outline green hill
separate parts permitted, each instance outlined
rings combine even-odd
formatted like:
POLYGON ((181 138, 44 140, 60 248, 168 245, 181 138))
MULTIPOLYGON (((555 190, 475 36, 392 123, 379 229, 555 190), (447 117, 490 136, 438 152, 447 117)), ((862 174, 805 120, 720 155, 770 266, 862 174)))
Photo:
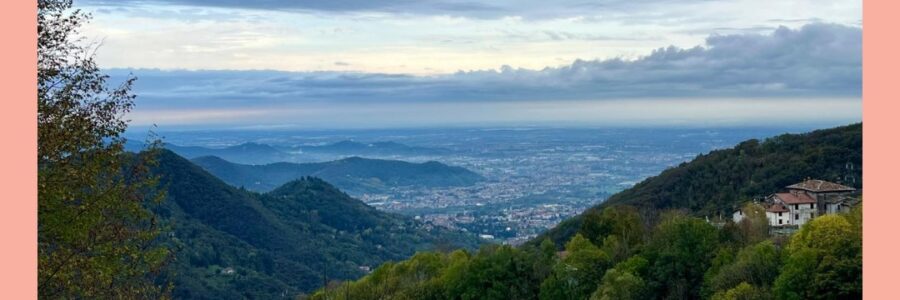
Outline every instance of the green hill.
POLYGON ((417 222, 405 217, 378 211, 350 197, 321 179, 305 177, 290 182, 264 195, 232 187, 173 152, 163 150, 156 171, 167 191, 167 200, 157 211, 171 230, 170 238, 176 253, 170 273, 174 276, 175 298, 221 299, 261 298, 289 298, 322 285, 323 280, 356 278, 366 273, 361 267, 376 266, 386 261, 404 259, 418 251, 436 248, 475 247, 478 242, 475 238, 417 222))
POLYGON ((797 135, 784 135, 761 141, 746 141, 731 149, 715 151, 668 170, 610 198, 608 202, 593 208, 524 246, 488 245, 474 252, 460 250, 449 253, 422 252, 404 261, 385 263, 369 275, 353 282, 329 285, 312 295, 312 300, 387 299, 530 299, 540 300, 589 299, 862 299, 862 205, 858 205, 848 212, 815 217, 792 234, 771 230, 762 205, 747 203, 742 207, 746 217, 741 222, 710 222, 702 216, 722 211, 731 212, 735 205, 747 199, 770 193, 808 177, 839 181, 861 188, 861 124, 797 135))
POLYGON ((255 191, 269 191, 289 181, 306 176, 313 176, 321 178, 343 190, 354 194, 384 192, 393 187, 406 186, 443 187, 471 185, 483 179, 480 175, 462 167, 449 166, 438 162, 412 163, 393 160, 370 159, 355 157, 320 163, 277 163, 262 165, 252 165, 236 164, 214 156, 205 156, 191 160, 196 164, 230 184, 243 187, 255 191))
POLYGON ((747 140, 730 149, 717 150, 697 157, 693 160, 664 171, 659 175, 648 178, 634 186, 612 196, 607 200, 579 216, 563 222, 543 235, 533 240, 532 245, 548 237, 560 244, 570 239, 581 227, 584 215, 598 213, 606 207, 617 205, 633 206, 649 214, 666 209, 683 209, 697 216, 730 215, 742 202, 766 196, 807 178, 813 178, 839 182, 862 189, 862 123, 799 134, 786 134, 762 140, 747 140))
MULTIPOLYGON (((235 162, 247 164, 261 164, 284 161, 294 161, 303 157, 300 155, 280 150, 270 145, 248 142, 241 144, 219 148, 214 148, 198 146, 185 146, 168 143, 164 143, 162 147, 184 157, 191 159, 206 156, 217 156, 235 162)), ((146 146, 144 143, 129 140, 126 144, 126 150, 134 152, 142 151, 146 146)))

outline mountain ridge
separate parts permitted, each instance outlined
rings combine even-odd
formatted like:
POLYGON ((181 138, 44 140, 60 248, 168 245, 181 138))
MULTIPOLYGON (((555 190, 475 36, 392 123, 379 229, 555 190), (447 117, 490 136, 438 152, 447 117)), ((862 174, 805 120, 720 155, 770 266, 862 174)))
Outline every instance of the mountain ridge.
POLYGON ((617 205, 633 206, 649 214, 662 210, 681 209, 697 216, 728 216, 743 202, 764 197, 785 187, 810 177, 827 180, 842 181, 858 189, 862 189, 862 123, 849 125, 797 134, 784 134, 762 140, 753 139, 742 142, 731 148, 716 150, 698 156, 694 159, 663 171, 658 175, 647 178, 634 186, 614 195, 577 216, 566 220, 530 241, 529 245, 537 245, 546 237, 560 244, 574 236, 581 226, 585 217, 599 214, 604 208, 617 205))
POLYGON ((172 228, 169 241, 175 251, 171 274, 175 284, 175 298, 221 299, 244 298, 279 298, 282 294, 293 295, 321 286, 323 274, 334 279, 352 279, 365 274, 364 267, 375 266, 387 261, 404 259, 417 251, 439 248, 471 248, 480 243, 477 238, 415 221, 407 217, 379 211, 349 196, 321 179, 305 177, 290 181, 269 193, 260 194, 231 186, 170 150, 161 150, 155 171, 168 197, 156 210, 166 227, 172 228))
POLYGON ((234 163, 218 157, 210 156, 202 156, 191 161, 232 185, 262 192, 269 191, 295 178, 306 176, 320 177, 344 191, 357 194, 385 192, 393 187, 407 186, 438 187, 469 186, 485 179, 481 175, 461 167, 448 165, 434 161, 416 163, 394 160, 372 159, 355 156, 332 161, 316 163, 295 163, 283 162, 261 165, 250 165, 234 163))

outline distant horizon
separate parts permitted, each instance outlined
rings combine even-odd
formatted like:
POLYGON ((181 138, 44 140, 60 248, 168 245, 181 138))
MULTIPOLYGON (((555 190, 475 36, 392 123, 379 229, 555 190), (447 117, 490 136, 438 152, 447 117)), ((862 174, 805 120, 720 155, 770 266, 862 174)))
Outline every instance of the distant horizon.
POLYGON ((801 130, 814 130, 845 126, 862 123, 862 119, 857 121, 812 123, 784 125, 758 124, 725 125, 719 124, 650 125, 643 126, 633 125, 600 125, 578 124, 471 124, 395 127, 306 127, 289 124, 270 126, 253 126, 237 127, 206 125, 194 126, 174 126, 162 127, 150 125, 131 125, 125 133, 130 135, 145 132, 163 133, 168 132, 308 132, 312 133, 329 132, 360 132, 383 131, 424 131, 457 130, 502 131, 551 130, 701 130, 705 129, 714 130, 742 129, 801 130))
MULTIPOLYGON (((437 106, 406 104, 401 108, 380 108, 381 113, 367 113, 365 108, 358 111, 340 111, 343 106, 336 106, 330 109, 330 114, 305 113, 293 123, 278 120, 291 118, 292 111, 275 109, 266 114, 252 114, 245 119, 234 117, 229 124, 212 118, 209 122, 191 123, 156 123, 138 114, 136 122, 134 114, 128 116, 133 129, 146 130, 155 127, 161 131, 230 130, 265 131, 300 130, 363 130, 477 128, 713 128, 825 128, 862 122, 862 105, 855 99, 799 100, 790 99, 734 100, 729 101, 657 99, 653 100, 607 101, 574 101, 554 107, 554 101, 521 103, 492 103, 445 105, 437 106)), ((173 110, 168 117, 176 119, 180 116, 173 110)), ((194 115, 187 111, 187 116, 194 115)))

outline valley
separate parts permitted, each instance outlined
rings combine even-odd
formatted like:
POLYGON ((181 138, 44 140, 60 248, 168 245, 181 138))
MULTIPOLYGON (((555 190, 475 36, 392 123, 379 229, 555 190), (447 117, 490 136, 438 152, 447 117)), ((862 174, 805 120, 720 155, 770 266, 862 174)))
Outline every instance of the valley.
POLYGON ((519 244, 648 177, 714 149, 725 148, 745 139, 766 137, 785 132, 804 130, 799 128, 637 129, 476 128, 466 129, 327 131, 200 131, 163 133, 168 148, 187 157, 234 186, 260 191, 267 191, 295 177, 310 175, 322 177, 351 195, 380 210, 402 214, 433 225, 473 233, 490 242, 519 244), (361 169, 337 169, 322 173, 323 167, 350 159, 378 163, 361 169), (392 183, 383 176, 371 173, 373 169, 398 168, 413 172, 396 178, 403 179, 392 183), (206 156, 223 153, 235 161, 266 163, 256 165, 234 164, 206 156), (437 173, 423 173, 422 165, 428 162, 440 164, 437 173), (412 178, 435 178, 447 177, 430 183, 416 182, 412 178), (237 150, 242 146, 253 150, 243 155, 237 150), (453 170, 466 174, 461 180, 453 170), (257 149, 275 149, 263 153, 257 149), (290 163, 276 163, 279 159, 290 163))

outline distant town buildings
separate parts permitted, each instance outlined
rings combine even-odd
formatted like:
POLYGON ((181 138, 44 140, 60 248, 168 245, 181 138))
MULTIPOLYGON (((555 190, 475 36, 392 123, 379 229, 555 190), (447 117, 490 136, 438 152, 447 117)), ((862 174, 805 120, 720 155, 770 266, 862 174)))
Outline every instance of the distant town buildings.
MULTIPOLYGON (((785 192, 776 193, 766 197, 764 205, 766 209, 766 216, 769 221, 770 226, 776 227, 795 226, 801 226, 818 215, 846 212, 859 203, 860 198, 855 188, 822 180, 809 179, 802 182, 787 186, 785 192)), ((739 209, 731 216, 735 222, 740 222, 744 217, 744 212, 739 209)))

